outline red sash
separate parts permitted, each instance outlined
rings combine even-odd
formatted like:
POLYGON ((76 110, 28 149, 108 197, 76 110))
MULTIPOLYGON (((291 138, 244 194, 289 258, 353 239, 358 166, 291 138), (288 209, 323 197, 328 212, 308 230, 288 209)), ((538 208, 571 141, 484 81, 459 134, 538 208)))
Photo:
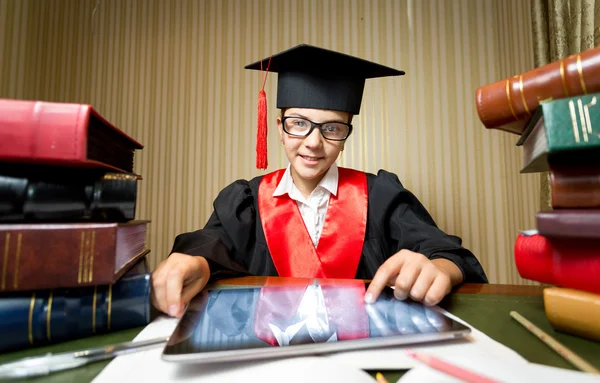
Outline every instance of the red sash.
POLYGON ((285 171, 279 170, 264 176, 259 186, 258 201, 259 212, 266 240, 272 259, 280 277, 329 278, 344 278, 351 279, 355 277, 360 259, 366 230, 368 199, 366 173, 339 167, 338 196, 331 195, 322 232, 316 249, 307 230, 296 202, 287 194, 276 197, 272 196, 285 171))

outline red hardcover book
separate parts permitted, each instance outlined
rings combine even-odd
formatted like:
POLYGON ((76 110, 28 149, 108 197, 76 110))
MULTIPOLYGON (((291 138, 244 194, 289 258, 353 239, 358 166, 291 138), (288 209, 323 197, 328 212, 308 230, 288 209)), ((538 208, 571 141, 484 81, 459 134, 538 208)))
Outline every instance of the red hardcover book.
POLYGON ((0 161, 39 163, 81 167, 104 168, 118 171, 133 172, 133 162, 134 150, 144 148, 141 144, 130 137, 103 118, 91 105, 8 99, 0 99, 0 161))
POLYGON ((0 224, 0 293, 19 291, 79 287, 114 283, 138 260, 148 253, 147 242, 147 220, 122 223, 63 223, 41 224, 0 224))
POLYGON ((593 293, 600 294, 600 240, 593 239, 548 238, 535 233, 531 234, 521 233, 516 240, 514 252, 516 266, 521 277, 539 282, 586 291, 593 293))

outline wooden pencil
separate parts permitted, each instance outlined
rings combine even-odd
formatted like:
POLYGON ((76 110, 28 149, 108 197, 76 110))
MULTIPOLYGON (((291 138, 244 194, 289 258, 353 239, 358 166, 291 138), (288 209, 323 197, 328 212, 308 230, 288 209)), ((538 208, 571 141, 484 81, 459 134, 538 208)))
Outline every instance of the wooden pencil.
POLYGON ((600 374, 600 370, 596 368, 580 357, 572 351, 563 345, 515 311, 511 311, 509 315, 513 318, 542 341, 566 360, 582 371, 591 373, 600 374))

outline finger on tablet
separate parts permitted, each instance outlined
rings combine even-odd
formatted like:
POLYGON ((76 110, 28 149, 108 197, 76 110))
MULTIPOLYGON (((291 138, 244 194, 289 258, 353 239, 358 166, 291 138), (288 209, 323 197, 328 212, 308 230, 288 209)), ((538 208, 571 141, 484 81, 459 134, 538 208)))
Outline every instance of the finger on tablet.
POLYGON ((421 302, 424 298, 428 292, 436 277, 435 271, 431 269, 426 267, 421 269, 409 292, 408 296, 415 301, 421 302))
POLYGON ((168 314, 174 317, 178 317, 182 305, 181 296, 183 288, 184 279, 184 275, 182 271, 178 268, 173 268, 168 272, 166 282, 166 298, 167 310, 168 314))
POLYGON ((404 266, 400 271, 398 276, 395 281, 395 286, 394 295, 397 299, 402 300, 406 299, 411 291, 421 272, 421 267, 417 264, 412 263, 404 266))
POLYGON ((451 285, 450 278, 446 276, 442 275, 438 275, 429 289, 424 299, 424 304, 431 306, 438 304, 451 290, 451 285))
POLYGON ((393 284, 404 262, 404 258, 400 252, 390 258, 379 267, 368 288, 364 298, 365 302, 369 304, 375 302, 387 284, 393 284))

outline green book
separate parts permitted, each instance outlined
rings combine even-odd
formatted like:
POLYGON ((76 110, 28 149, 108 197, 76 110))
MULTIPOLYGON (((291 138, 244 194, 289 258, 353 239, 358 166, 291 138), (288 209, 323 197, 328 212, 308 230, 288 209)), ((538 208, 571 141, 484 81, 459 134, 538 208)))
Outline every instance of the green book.
POLYGON ((531 173, 548 171, 548 158, 552 156, 569 162, 578 158, 587 160, 591 158, 600 158, 600 93, 592 94, 541 102, 535 113, 532 117, 523 135, 517 144, 523 147, 523 167, 520 173, 531 173))

